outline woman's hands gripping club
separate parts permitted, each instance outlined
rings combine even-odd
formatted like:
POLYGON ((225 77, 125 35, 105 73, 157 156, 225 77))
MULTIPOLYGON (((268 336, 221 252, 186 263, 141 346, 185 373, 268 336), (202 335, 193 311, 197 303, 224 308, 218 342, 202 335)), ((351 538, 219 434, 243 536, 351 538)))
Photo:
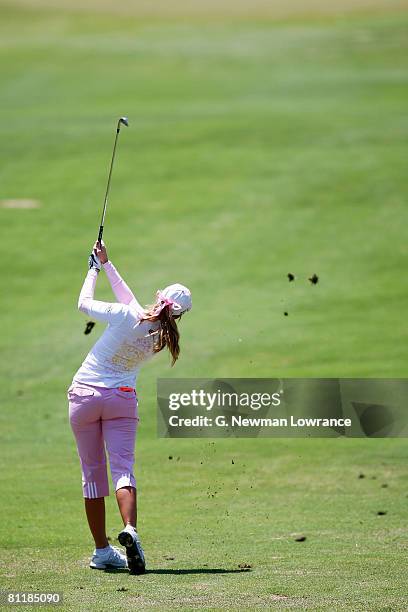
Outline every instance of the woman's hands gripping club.
POLYGON ((108 257, 105 245, 103 241, 96 241, 88 261, 90 269, 95 269, 99 272, 102 265, 108 261, 108 257))

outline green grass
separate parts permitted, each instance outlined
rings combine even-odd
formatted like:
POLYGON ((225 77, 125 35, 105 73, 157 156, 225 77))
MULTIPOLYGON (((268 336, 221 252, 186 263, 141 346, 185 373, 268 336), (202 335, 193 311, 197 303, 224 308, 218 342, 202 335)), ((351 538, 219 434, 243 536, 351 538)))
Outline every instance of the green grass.
MULTIPOLYGON (((131 608, 229 609, 406 610, 406 445, 404 440, 160 440, 156 438, 155 387, 156 377, 407 376, 405 292, 407 200, 407 14, 378 11, 330 18, 325 14, 278 21, 271 19, 195 19, 123 16, 102 12, 68 10, 30 9, 28 0, 23 10, 0 2, 1 132, 0 198, 34 198, 42 204, 35 210, 0 209, 3 284, 2 297, 0 449, 1 489, 0 516, 0 587, 16 590, 62 590, 65 610, 123 610, 131 608), (68 423, 65 388, 102 327, 84 337, 85 318, 75 309, 102 202, 116 116, 128 113, 132 126, 121 134, 105 237, 112 259, 144 304, 150 302, 157 287, 181 281, 193 290, 194 310, 182 322, 182 359, 172 371, 164 354, 142 372, 139 382, 141 421, 137 450, 141 532, 151 572, 142 578, 92 572, 86 567, 92 546, 83 515, 77 455, 68 423), (321 279, 313 288, 306 278, 315 271, 321 279), (253 566, 250 572, 237 571, 243 562, 253 566), (296 283, 287 283, 288 271, 297 274, 296 283), (293 541, 299 533, 308 536, 304 544, 293 541)), ((110 537, 114 538, 120 525, 113 497, 108 500, 110 537)), ((98 282, 98 298, 111 296, 105 278, 98 282)))

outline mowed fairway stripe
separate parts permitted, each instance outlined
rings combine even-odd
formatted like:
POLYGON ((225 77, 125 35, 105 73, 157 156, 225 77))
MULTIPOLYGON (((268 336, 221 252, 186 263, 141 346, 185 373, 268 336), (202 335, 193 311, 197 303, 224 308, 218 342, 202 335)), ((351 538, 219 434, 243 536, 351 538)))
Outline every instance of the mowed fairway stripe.
MULTIPOLYGON (((308 17, 339 15, 356 12, 406 10, 408 6, 407 0, 342 0, 342 2, 327 2, 323 0, 292 0, 288 2, 281 0, 208 0, 204 1, 200 0, 157 0, 153 2, 146 0, 122 0, 119 4, 113 0, 89 0, 85 3, 78 0, 59 0, 58 5, 58 10, 81 11, 88 13, 110 13, 162 19, 168 17, 199 18, 234 17, 250 19, 256 19, 262 17, 273 19, 308 17)), ((13 6, 32 9, 45 8, 56 9, 56 4, 51 0, 14 0, 13 6)))

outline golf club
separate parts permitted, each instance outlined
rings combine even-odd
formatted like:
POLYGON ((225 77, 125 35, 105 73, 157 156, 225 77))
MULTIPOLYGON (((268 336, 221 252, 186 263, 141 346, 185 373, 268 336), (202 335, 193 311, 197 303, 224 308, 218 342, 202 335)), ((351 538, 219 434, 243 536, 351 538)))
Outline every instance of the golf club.
POLYGON ((112 156, 108 178, 107 186, 104 200, 104 204, 102 214, 99 230, 98 241, 101 242, 103 234, 105 218, 107 204, 110 186, 112 172, 115 156, 118 137, 120 130, 122 124, 128 127, 129 123, 127 117, 121 117, 118 121, 115 138, 112 156))

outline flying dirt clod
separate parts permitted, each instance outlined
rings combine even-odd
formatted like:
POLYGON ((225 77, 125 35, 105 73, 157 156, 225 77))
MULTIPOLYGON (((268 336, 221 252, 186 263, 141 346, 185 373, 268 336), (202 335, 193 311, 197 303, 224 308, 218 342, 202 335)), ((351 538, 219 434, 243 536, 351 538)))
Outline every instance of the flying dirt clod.
POLYGON ((86 335, 90 334, 92 330, 95 325, 95 322, 91 321, 90 321, 88 322, 87 322, 85 330, 84 329, 84 334, 86 335))

